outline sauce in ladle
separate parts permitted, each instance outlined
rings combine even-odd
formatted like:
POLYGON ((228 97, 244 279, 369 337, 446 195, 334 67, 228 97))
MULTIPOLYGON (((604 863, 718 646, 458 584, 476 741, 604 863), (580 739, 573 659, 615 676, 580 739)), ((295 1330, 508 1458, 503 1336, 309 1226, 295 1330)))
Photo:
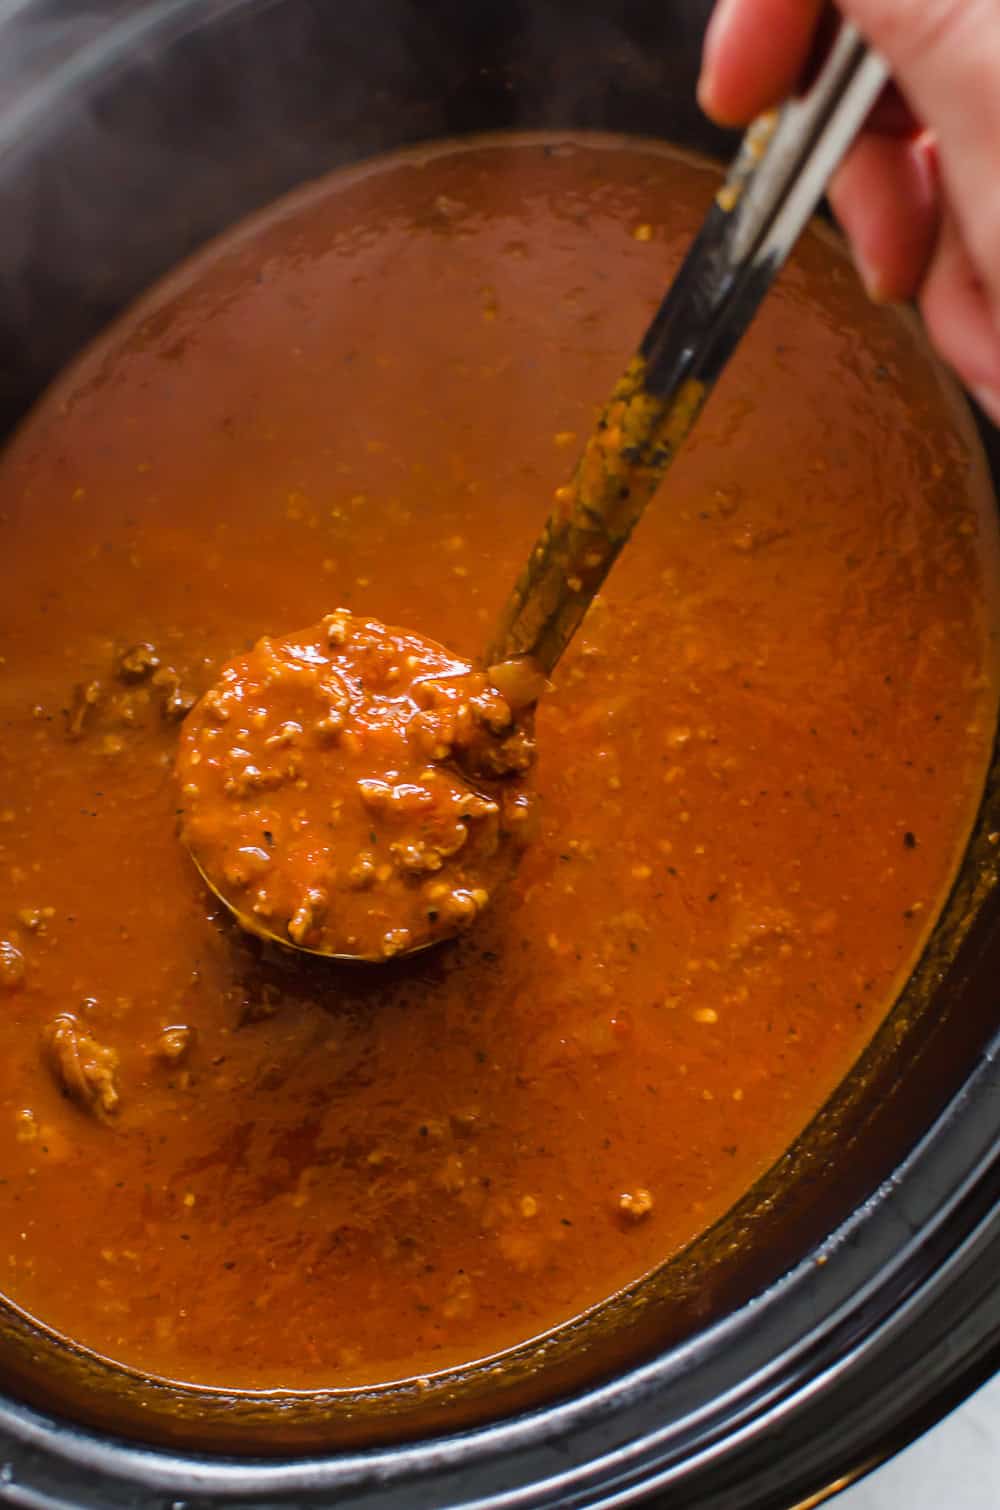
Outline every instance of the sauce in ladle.
POLYGON ((176 763, 183 802, 182 833, 206 881, 248 930, 317 954, 379 960, 425 947, 468 926, 485 906, 527 835, 531 808, 526 776, 533 762, 532 711, 540 680, 514 666, 496 670, 509 695, 504 697, 487 675, 429 639, 339 610, 311 629, 279 639, 263 638, 245 655, 229 663, 186 720, 176 763))

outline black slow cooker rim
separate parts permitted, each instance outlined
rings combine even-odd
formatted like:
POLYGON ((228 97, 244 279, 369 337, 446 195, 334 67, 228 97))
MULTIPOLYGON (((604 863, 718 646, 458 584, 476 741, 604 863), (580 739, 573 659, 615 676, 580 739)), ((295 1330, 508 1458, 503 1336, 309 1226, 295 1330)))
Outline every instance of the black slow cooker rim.
MULTIPOLYGON (((145 1447, 88 1430, 10 1399, 0 1399, 0 1501, 42 1506, 262 1503, 292 1505, 339 1502, 375 1506, 623 1506, 659 1493, 673 1506, 698 1505, 737 1510, 783 1506, 846 1481, 880 1461, 948 1409, 1000 1364, 1000 1214, 999 1031, 957 1094, 891 1177, 825 1243, 751 1303, 681 1346, 610 1381, 511 1420, 416 1443, 284 1460, 223 1457, 145 1447)), ((201 25, 234 7, 236 0, 157 0, 140 18, 134 7, 102 37, 90 63, 106 68, 120 47, 201 25)), ((22 119, 41 120, 46 102, 71 80, 80 60, 68 58, 47 68, 21 101, 22 119)), ((9 6, 0 23, 33 6, 29 1, 9 6)), ((277 0, 255 0, 255 9, 270 8, 277 0)))

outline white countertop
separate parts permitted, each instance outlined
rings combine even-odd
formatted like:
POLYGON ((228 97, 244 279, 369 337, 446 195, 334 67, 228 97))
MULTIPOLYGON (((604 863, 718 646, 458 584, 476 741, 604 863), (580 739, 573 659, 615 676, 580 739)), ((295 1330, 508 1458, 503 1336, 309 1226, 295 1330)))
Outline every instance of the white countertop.
POLYGON ((891 1461, 829 1502, 837 1510, 997 1510, 1000 1505, 1000 1374, 960 1408, 891 1461))

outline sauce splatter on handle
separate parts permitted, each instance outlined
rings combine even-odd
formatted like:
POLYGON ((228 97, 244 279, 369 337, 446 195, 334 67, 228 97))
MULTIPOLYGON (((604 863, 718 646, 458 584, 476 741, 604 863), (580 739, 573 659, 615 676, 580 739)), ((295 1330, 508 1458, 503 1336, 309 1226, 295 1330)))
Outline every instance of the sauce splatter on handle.
POLYGON ((647 366, 643 356, 635 356, 616 385, 586 445, 569 483, 556 490, 554 507, 538 541, 505 606, 487 658, 490 662, 526 656, 547 673, 555 667, 699 414, 708 391, 693 378, 665 397, 651 393, 646 386, 647 366))

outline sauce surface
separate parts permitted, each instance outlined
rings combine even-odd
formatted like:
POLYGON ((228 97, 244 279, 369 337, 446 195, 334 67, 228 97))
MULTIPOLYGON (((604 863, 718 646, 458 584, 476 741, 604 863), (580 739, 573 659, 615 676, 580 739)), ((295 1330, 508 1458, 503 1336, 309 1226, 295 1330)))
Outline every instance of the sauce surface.
POLYGON ((515 876, 461 941, 372 970, 287 958, 240 933, 205 888, 179 840, 174 766, 180 720, 230 660, 345 606, 356 614, 417 628, 473 661, 587 431, 717 187, 713 172, 650 146, 550 139, 442 149, 339 176, 234 235, 179 272, 78 363, 29 419, 0 465, 0 547, 10 567, 0 621, 0 1286, 17 1305, 108 1357, 175 1378, 226 1386, 314 1388, 421 1375, 502 1349, 560 1323, 660 1263, 724 1212, 798 1133, 866 1044, 921 943, 955 867, 981 787, 996 706, 995 522, 977 503, 975 464, 936 375, 906 324, 868 306, 840 251, 811 234, 783 277, 555 677, 537 717, 540 830, 515 876))

